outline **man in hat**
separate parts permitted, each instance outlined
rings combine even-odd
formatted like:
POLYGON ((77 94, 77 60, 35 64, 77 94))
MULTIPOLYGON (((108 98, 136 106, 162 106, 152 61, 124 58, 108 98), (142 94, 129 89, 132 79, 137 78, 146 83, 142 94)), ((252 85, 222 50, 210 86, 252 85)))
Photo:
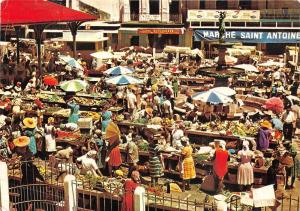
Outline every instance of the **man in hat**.
POLYGON ((81 168, 81 174, 85 175, 86 174, 91 174, 95 176, 103 176, 100 170, 99 169, 95 159, 97 155, 97 151, 93 150, 91 150, 84 155, 78 158, 77 159, 76 161, 80 163, 81 163, 82 167, 81 168))

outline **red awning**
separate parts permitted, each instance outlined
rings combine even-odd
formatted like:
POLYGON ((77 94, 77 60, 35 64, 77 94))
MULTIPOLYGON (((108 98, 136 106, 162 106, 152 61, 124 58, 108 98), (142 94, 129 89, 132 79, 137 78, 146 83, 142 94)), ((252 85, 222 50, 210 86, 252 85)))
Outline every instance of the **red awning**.
POLYGON ((1 15, 0 22, 1 26, 8 25, 28 25, 50 23, 63 22, 82 21, 87 21, 94 20, 98 19, 94 16, 75 10, 66 7, 55 3, 44 0, 3 0, 1 3, 1 15))

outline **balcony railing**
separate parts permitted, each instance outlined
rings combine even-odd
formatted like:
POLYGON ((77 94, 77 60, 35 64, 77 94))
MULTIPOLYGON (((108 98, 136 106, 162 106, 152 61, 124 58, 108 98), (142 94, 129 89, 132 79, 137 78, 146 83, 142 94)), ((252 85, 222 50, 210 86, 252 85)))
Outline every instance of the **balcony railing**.
MULTIPOLYGON (((154 14, 144 13, 142 14, 130 14, 130 21, 148 22, 168 22, 175 23, 179 24, 182 23, 182 15, 180 14, 172 14, 166 13, 154 14)), ((126 15, 125 13, 124 15, 126 15)))
POLYGON ((296 20, 300 20, 300 9, 267 9, 265 10, 260 10, 261 15, 260 16, 261 19, 279 19, 296 20))

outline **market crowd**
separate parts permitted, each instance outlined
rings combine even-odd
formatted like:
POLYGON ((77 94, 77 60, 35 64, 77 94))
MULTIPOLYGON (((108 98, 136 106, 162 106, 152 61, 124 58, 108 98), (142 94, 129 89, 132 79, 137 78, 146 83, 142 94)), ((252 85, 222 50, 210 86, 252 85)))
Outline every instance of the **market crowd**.
MULTIPOLYGON (((34 164, 37 159, 47 160, 60 171, 60 175, 67 173, 85 175, 90 174, 98 178, 105 176, 129 178, 125 183, 125 191, 132 191, 141 183, 148 183, 142 178, 147 174, 152 178, 148 184, 156 185, 163 176, 165 171, 178 171, 182 180, 181 187, 183 191, 190 190, 190 181, 196 178, 196 165, 194 154, 201 151, 201 146, 193 144, 186 132, 189 124, 204 124, 227 119, 226 112, 214 112, 212 106, 205 104, 205 110, 200 112, 200 105, 193 103, 191 90, 181 87, 179 76, 194 75, 201 62, 196 58, 183 57, 178 65, 165 65, 163 69, 170 70, 171 74, 166 76, 160 74, 156 61, 152 59, 143 59, 130 53, 121 61, 112 59, 102 68, 106 69, 115 66, 124 66, 144 70, 144 85, 115 86, 106 83, 103 78, 87 87, 85 91, 89 93, 99 93, 112 92, 112 98, 108 100, 99 113, 101 118, 93 122, 88 136, 82 145, 58 144, 59 135, 63 134, 72 135, 81 133, 79 123, 80 118, 79 114, 81 107, 74 99, 74 93, 64 95, 65 107, 70 109, 69 117, 63 120, 53 116, 44 115, 47 105, 39 98, 32 100, 30 109, 24 110, 23 106, 27 95, 34 95, 42 91, 55 91, 59 88, 45 85, 31 59, 23 56, 20 63, 16 65, 14 52, 10 52, 3 57, 1 70, 9 79, 0 86, 1 97, 0 108, 0 157, 8 162, 19 158, 27 166, 22 167, 23 183, 27 184, 34 183, 36 179, 45 180, 34 164), (145 126, 129 126, 124 128, 119 126, 120 119, 142 124, 145 126), (149 154, 149 159, 145 162, 141 162, 139 153, 144 145, 149 154), (184 113, 177 112, 178 101, 183 100, 186 105, 184 113), (166 154, 179 157, 176 163, 168 161, 166 154), (122 114, 112 111, 111 107, 121 107, 122 114), (128 170, 125 176, 124 167, 128 170), (8 76, 15 74, 14 78, 8 76), (154 125, 160 125, 159 129, 154 125), (125 156, 121 156, 122 150, 125 156)), ((254 169, 263 167, 268 157, 270 162, 267 169, 267 184, 275 184, 275 190, 283 186, 287 189, 294 187, 294 183, 299 171, 299 164, 293 138, 295 133, 299 126, 299 102, 291 98, 297 96, 298 83, 293 77, 292 73, 288 73, 277 67, 272 69, 265 69, 261 74, 271 80, 270 91, 263 94, 253 93, 253 95, 267 98, 276 97, 282 100, 284 107, 281 112, 264 109, 253 114, 245 112, 236 120, 239 124, 250 125, 254 124, 258 125, 254 138, 240 137, 241 141, 234 147, 228 145, 224 140, 216 139, 209 144, 212 150, 208 160, 212 162, 212 182, 206 177, 203 181, 203 189, 221 192, 223 187, 223 181, 228 171, 228 163, 232 158, 238 162, 237 183, 241 190, 250 190, 254 182, 254 169)), ((68 65, 59 64, 56 52, 45 56, 46 61, 42 66, 42 74, 54 74, 60 80, 69 80, 77 78, 87 80, 88 70, 96 67, 93 62, 85 61, 79 53, 77 60, 84 68, 80 71, 68 65)), ((228 87, 235 88, 237 78, 229 78, 228 87)), ((132 195, 124 194, 125 199, 132 200, 132 195)), ((170 64, 174 58, 170 56, 170 64)))

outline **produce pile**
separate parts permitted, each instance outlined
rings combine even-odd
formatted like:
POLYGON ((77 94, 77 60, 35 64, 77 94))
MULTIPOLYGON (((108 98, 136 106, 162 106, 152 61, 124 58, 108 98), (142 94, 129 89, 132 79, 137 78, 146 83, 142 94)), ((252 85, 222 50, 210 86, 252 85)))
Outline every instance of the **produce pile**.
POLYGON ((105 102, 104 100, 97 100, 89 98, 75 97, 73 99, 76 103, 80 105, 93 106, 100 106, 106 103, 105 102))
POLYGON ((64 97, 59 96, 55 94, 44 94, 38 93, 40 94, 37 94, 35 98, 38 98, 42 100, 40 101, 49 102, 62 103, 66 103, 65 102, 63 98, 64 97))
POLYGON ((79 115, 80 115, 81 118, 92 118, 93 120, 94 121, 99 120, 101 116, 100 115, 99 113, 91 111, 80 111, 79 115))
POLYGON ((202 125, 198 128, 203 131, 207 131, 218 132, 223 133, 229 135, 233 135, 245 137, 246 136, 252 136, 252 137, 256 135, 258 131, 259 127, 259 125, 255 123, 256 124, 247 125, 247 126, 237 121, 222 121, 224 122, 218 121, 214 121, 204 124, 200 124, 202 125))

